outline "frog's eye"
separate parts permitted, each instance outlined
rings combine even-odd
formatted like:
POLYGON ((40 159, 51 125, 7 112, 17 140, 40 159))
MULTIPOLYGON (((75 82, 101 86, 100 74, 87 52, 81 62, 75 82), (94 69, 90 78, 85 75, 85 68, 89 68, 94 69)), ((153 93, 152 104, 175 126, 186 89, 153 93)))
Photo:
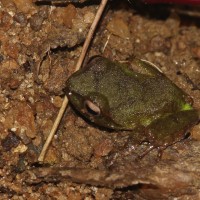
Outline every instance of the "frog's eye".
POLYGON ((99 116, 101 112, 100 108, 95 104, 89 100, 86 100, 84 103, 85 107, 85 111, 86 110, 88 114, 95 116, 99 116))

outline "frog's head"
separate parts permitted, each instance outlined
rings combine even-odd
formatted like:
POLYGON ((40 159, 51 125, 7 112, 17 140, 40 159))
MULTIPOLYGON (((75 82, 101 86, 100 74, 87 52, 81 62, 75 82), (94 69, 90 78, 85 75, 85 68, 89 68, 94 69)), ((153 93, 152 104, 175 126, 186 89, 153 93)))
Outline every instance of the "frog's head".
POLYGON ((105 96, 104 93, 99 91, 98 87, 102 87, 100 82, 102 76, 107 72, 108 65, 101 62, 106 62, 108 61, 99 57, 93 57, 87 66, 74 73, 67 81, 66 86, 66 94, 68 98, 75 108, 81 113, 88 119, 98 125, 109 128, 114 129, 122 129, 121 125, 114 121, 112 115, 110 111, 110 104, 108 96, 105 96))

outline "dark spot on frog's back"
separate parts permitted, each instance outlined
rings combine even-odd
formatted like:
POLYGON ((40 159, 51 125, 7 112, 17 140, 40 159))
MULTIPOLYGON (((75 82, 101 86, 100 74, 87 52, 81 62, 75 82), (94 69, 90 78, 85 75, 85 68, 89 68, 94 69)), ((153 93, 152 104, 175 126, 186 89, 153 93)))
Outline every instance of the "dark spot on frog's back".
POLYGON ((105 71, 106 67, 107 67, 108 59, 104 58, 100 56, 94 56, 90 58, 87 65, 83 68, 85 68, 89 69, 95 73, 101 74, 100 73, 105 71))
POLYGON ((99 56, 93 56, 95 57, 91 57, 88 62, 80 71, 82 73, 76 72, 76 73, 79 77, 79 79, 82 75, 86 77, 84 79, 86 80, 89 76, 94 79, 94 82, 93 82, 96 86, 101 84, 98 83, 101 82, 102 78, 106 76, 106 74, 109 74, 108 70, 109 71, 111 71, 112 65, 110 65, 111 61, 110 61, 106 58, 99 56))

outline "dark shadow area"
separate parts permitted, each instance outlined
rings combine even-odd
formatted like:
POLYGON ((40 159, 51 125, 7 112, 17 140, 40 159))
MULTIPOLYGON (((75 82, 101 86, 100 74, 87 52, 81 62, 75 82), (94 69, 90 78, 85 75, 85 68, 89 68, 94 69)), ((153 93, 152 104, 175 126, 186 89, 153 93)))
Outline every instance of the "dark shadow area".
POLYGON ((53 5, 59 7, 65 7, 69 4, 73 4, 75 7, 82 8, 86 6, 97 5, 101 4, 100 3, 100 0, 91 0, 81 3, 80 4, 79 0, 36 0, 35 3, 37 6, 48 5, 53 5))

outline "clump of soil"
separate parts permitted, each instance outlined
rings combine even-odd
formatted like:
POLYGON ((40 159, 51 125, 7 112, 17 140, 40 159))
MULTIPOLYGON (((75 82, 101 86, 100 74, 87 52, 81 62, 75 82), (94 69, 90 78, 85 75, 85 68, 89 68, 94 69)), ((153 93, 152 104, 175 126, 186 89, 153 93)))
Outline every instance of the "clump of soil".
MULTIPOLYGON (((96 1, 81 1, 77 3, 51 4, 47 2, 33 2, 29 0, 1 0, 0 5, 0 147, 0 199, 81 199, 167 199, 171 196, 192 199, 197 199, 199 195, 200 157, 200 125, 195 126, 191 131, 192 137, 166 149, 161 160, 158 160, 156 150, 151 152, 139 161, 138 157, 149 145, 140 145, 131 139, 131 135, 127 132, 119 132, 104 130, 86 121, 69 105, 60 125, 56 135, 48 151, 43 166, 38 165, 37 158, 52 126, 61 105, 67 78, 72 74, 81 50, 82 45, 95 15, 98 5, 96 1)), ((129 61, 135 56, 148 60, 156 64, 168 77, 193 98, 195 108, 200 109, 200 36, 199 17, 193 14, 200 12, 199 7, 156 6, 146 7, 141 11, 138 7, 131 6, 127 1, 111 2, 100 23, 86 59, 95 55, 101 55, 117 61, 129 61)))

